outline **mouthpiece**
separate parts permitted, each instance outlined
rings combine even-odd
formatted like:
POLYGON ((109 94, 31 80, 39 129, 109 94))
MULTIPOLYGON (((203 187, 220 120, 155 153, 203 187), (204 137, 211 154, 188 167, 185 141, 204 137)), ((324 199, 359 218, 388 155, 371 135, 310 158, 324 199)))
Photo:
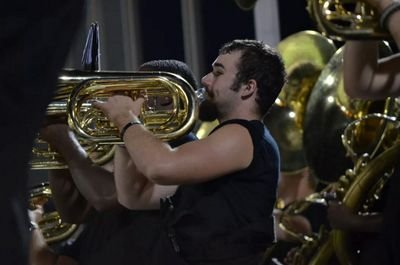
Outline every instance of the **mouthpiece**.
POLYGON ((198 103, 202 103, 206 98, 206 93, 207 93, 205 88, 203 87, 198 89, 197 89, 195 93, 197 98, 198 103))

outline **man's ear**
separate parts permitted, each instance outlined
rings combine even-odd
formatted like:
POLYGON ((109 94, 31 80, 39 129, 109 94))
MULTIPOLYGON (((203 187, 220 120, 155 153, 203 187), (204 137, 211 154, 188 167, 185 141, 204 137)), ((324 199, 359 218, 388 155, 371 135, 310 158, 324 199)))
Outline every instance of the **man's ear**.
POLYGON ((257 84, 256 80, 252 79, 250 79, 244 87, 242 91, 242 97, 244 98, 248 98, 252 96, 252 95, 256 93, 257 89, 257 84))

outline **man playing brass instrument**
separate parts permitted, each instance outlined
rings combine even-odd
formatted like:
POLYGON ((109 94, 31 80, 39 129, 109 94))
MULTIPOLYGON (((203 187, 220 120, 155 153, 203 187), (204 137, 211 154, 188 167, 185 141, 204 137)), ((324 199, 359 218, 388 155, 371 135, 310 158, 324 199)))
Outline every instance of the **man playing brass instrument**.
MULTIPOLYGON (((279 173, 279 152, 275 142, 261 121, 281 90, 285 77, 283 64, 279 55, 272 49, 261 42, 249 40, 236 40, 223 46, 217 58, 214 62, 212 72, 203 77, 202 82, 208 94, 207 101, 215 106, 220 124, 209 136, 201 140, 187 143, 177 148, 171 148, 154 137, 140 124, 138 116, 143 100, 139 99, 135 101, 123 96, 110 97, 107 102, 96 104, 121 131, 130 160, 132 169, 143 174, 143 178, 137 179, 116 170, 115 175, 118 200, 125 207, 133 209, 148 207, 161 199, 162 229, 151 247, 151 256, 140 264, 258 264, 264 251, 274 240, 274 224, 272 212, 276 198, 276 192, 279 173), (176 192, 165 193, 165 187, 179 185, 176 192)), ((119 250, 109 248, 106 255, 111 256, 119 250)), ((148 250, 149 246, 142 246, 137 252, 148 250)))
POLYGON ((279 153, 276 143, 262 123, 262 119, 280 92, 285 78, 284 66, 278 53, 261 42, 250 40, 237 40, 222 46, 218 58, 214 61, 212 72, 203 77, 202 82, 208 94, 206 102, 215 106, 216 114, 220 124, 208 137, 172 148, 156 138, 140 124, 139 114, 143 99, 132 101, 129 97, 119 96, 110 97, 107 102, 96 104, 120 130, 126 148, 119 148, 115 156, 115 167, 114 174, 117 199, 120 204, 129 209, 145 209, 160 207, 162 223, 138 243, 132 246, 132 239, 126 239, 125 229, 114 235, 109 245, 96 252, 88 264, 259 264, 264 251, 275 239, 272 211, 275 203, 279 169, 279 153))
MULTIPOLYGON (((120 206, 117 200, 113 172, 113 162, 101 167, 94 165, 76 139, 73 133, 66 124, 52 124, 41 129, 41 136, 63 155, 69 167, 65 170, 50 170, 49 175, 49 180, 52 191, 53 200, 63 221, 71 223, 85 223, 85 229, 71 246, 63 247, 57 254, 51 251, 45 243, 44 239, 39 230, 35 230, 33 236, 31 260, 33 264, 62 264, 66 263, 76 264, 75 260, 85 265, 93 254, 97 251, 101 251, 101 247, 106 247, 113 234, 127 227, 133 227, 137 234, 126 234, 127 239, 131 237, 132 241, 140 244, 139 239, 147 234, 137 226, 147 223, 146 229, 152 229, 158 221, 159 211, 130 211, 120 206)), ((141 64, 139 71, 162 71, 174 73, 185 79, 195 90, 197 83, 192 72, 185 63, 175 60, 156 60, 141 64)), ((169 143, 173 146, 196 139, 193 134, 189 134, 169 143)), ((168 103, 164 100, 159 104, 164 105, 168 103)), ((124 152, 123 147, 118 147, 119 151, 124 152)), ((34 212, 37 220, 38 210, 34 212)), ((120 171, 126 168, 124 164, 120 171)))

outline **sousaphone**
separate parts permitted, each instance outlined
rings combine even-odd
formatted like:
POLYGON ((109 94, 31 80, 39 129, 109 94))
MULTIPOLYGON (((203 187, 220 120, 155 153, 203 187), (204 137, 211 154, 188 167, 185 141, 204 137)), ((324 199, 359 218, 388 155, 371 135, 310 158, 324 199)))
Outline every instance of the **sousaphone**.
MULTIPOLYGON (((346 156, 346 151, 341 142, 341 137, 346 126, 353 121, 371 113, 378 113, 390 115, 394 112, 398 103, 392 99, 377 101, 352 99, 345 93, 343 83, 343 46, 333 56, 319 77, 310 95, 305 113, 303 140, 305 153, 308 164, 316 177, 323 183, 330 183, 336 181, 348 168, 352 168, 353 164, 352 160, 346 156)), ((384 43, 381 44, 381 54, 389 55, 391 52, 390 48, 384 43)))

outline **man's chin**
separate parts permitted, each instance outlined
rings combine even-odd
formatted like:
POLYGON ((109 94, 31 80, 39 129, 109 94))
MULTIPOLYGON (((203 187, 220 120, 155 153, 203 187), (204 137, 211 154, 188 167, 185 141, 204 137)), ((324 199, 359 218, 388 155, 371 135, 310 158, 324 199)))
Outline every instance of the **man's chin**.
POLYGON ((206 100, 202 102, 199 107, 199 119, 202 121, 210 122, 215 120, 218 118, 218 114, 216 106, 211 102, 207 100, 206 100))

